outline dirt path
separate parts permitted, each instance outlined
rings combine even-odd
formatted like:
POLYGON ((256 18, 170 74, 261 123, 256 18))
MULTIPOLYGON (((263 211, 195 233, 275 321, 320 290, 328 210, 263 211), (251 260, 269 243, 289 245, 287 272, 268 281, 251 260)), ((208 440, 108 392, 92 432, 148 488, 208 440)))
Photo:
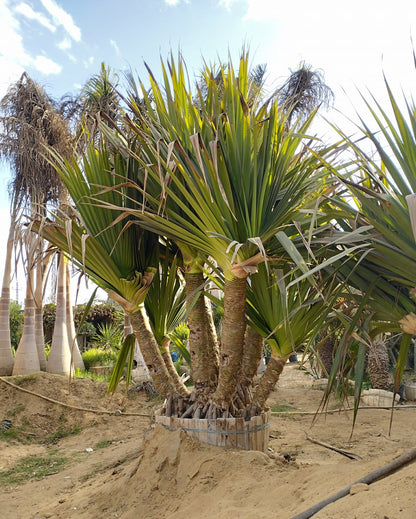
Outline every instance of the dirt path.
MULTIPOLYGON (((268 454, 221 449, 199 444, 180 432, 169 432, 160 427, 153 428, 149 417, 95 414, 66 408, 16 390, 0 382, 0 420, 9 419, 14 426, 0 444, 0 475, 19 473, 19 460, 26 459, 26 465, 35 458, 51 461, 44 475, 38 479, 36 466, 23 485, 0 479, 0 508, 2 517, 13 519, 74 518, 183 518, 208 519, 277 517, 283 519, 292 517, 386 463, 415 446, 416 409, 397 410, 395 414, 392 435, 388 438, 389 410, 361 410, 351 441, 351 411, 322 416, 311 428, 312 415, 274 415, 271 422, 268 454), (308 441, 307 434, 319 440, 354 453, 363 459, 356 461, 308 441)), ((314 516, 318 519, 414 519, 416 515, 416 464, 411 464, 394 474, 330 505, 314 516)), ((144 393, 119 391, 111 400, 104 384, 80 379, 69 386, 65 378, 48 374, 41 374, 24 379, 9 379, 27 389, 72 405, 116 412, 135 412, 149 415, 161 402, 147 399, 144 393)), ((312 378, 292 365, 288 365, 270 402, 273 411, 316 411, 323 392, 312 388, 312 378)))

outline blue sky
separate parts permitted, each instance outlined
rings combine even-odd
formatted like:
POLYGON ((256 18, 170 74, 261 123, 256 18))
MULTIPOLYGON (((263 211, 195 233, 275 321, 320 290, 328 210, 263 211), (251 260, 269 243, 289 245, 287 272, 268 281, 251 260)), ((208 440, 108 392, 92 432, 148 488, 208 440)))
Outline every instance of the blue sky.
MULTIPOLYGON (((278 84, 303 60, 324 72, 326 82, 335 93, 335 105, 328 117, 336 117, 336 109, 354 118, 353 106, 360 106, 356 88, 369 88, 379 98, 384 95, 382 74, 383 70, 395 88, 402 87, 406 92, 414 88, 416 75, 413 67, 411 36, 416 42, 416 5, 413 0, 351 0, 344 2, 325 0, 286 2, 279 0, 82 0, 0 0, 0 98, 4 95, 9 84, 17 79, 25 69, 33 79, 44 86, 49 94, 57 99, 67 92, 75 93, 90 76, 98 72, 102 61, 118 72, 130 68, 144 75, 144 59, 158 75, 160 56, 166 58, 171 49, 175 52, 180 48, 187 62, 190 75, 198 72, 203 57, 208 61, 227 57, 228 50, 235 59, 244 43, 250 46, 253 63, 267 63, 270 88, 278 84)), ((8 169, 4 164, 0 166, 0 219, 6 223, 8 200, 7 193, 8 169)), ((0 274, 3 263, 1 252, 4 248, 6 225, 0 227, 0 274)))

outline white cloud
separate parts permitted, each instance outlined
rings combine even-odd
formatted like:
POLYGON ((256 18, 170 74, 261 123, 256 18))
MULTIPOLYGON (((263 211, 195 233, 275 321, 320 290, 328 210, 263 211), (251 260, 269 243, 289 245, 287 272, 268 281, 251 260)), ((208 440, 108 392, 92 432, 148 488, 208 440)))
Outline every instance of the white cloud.
POLYGON ((240 0, 219 0, 218 4, 219 6, 224 7, 229 11, 231 8, 232 4, 233 4, 239 1, 240 0))
POLYGON ((33 61, 33 66, 39 71, 46 75, 53 74, 59 74, 62 70, 62 66, 56 63, 50 59, 44 56, 38 55, 33 61))
POLYGON ((116 42, 116 41, 111 39, 110 42, 111 46, 115 49, 117 55, 120 55, 120 50, 116 42))
POLYGON ((0 100, 5 95, 9 86, 13 83, 17 81, 24 71, 24 68, 3 56, 0 56, 0 68, 1 72, 0 87, 0 100))
POLYGON ((15 10, 20 14, 32 20, 35 20, 48 29, 52 32, 56 32, 56 27, 42 14, 34 11, 27 3, 22 3, 17 6, 15 10))
POLYGON ((16 81, 31 62, 31 58, 26 52, 22 42, 22 38, 19 33, 19 23, 13 15, 11 11, 4 2, 0 2, 0 18, 2 26, 0 32, 0 99, 4 96, 10 84, 16 81))
POLYGON ((165 0, 165 2, 167 5, 174 6, 178 5, 180 2, 180 0, 165 0))
POLYGON ((83 61, 84 66, 85 68, 89 68, 94 62, 94 58, 95 60, 94 56, 90 56, 88 59, 83 61))
MULTIPOLYGON (((45 56, 39 55, 34 57, 29 54, 24 47, 21 33, 21 28, 18 20, 5 2, 0 2, 0 18, 2 22, 2 29, 0 32, 0 68, 1 72, 0 85, 0 99, 6 92, 8 87, 19 78, 25 69, 32 67, 46 75, 51 74, 60 74, 62 67, 45 56)), ((22 14, 21 10, 17 12, 22 14)))
POLYGON ((57 46, 60 50, 65 51, 71 48, 72 44, 70 39, 68 38, 64 38, 62 41, 57 44, 57 46))
POLYGON ((41 0, 42 4, 52 17, 56 24, 64 26, 63 27, 72 39, 77 42, 81 41, 81 31, 79 27, 74 23, 72 16, 68 13, 60 6, 53 0, 41 0))

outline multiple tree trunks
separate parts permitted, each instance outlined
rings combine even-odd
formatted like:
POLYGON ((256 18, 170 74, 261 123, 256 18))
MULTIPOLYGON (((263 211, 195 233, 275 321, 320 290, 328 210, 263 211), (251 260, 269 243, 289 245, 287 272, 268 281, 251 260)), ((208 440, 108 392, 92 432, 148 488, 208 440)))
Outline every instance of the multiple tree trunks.
POLYGON ((266 409, 266 402, 268 397, 275 386, 284 367, 286 359, 272 356, 267 367, 260 380, 253 389, 250 384, 240 382, 237 385, 236 390, 226 410, 218 408, 214 400, 214 394, 206 394, 204 399, 195 391, 185 397, 176 393, 170 393, 167 398, 163 410, 159 413, 169 418, 191 419, 189 418, 214 420, 218 418, 242 418, 247 421, 256 416, 260 416, 266 409))
POLYGON ((158 412, 155 415, 155 421, 170 430, 182 429, 190 436, 197 439, 203 443, 218 446, 227 447, 245 450, 251 450, 266 451, 268 444, 270 421, 270 410, 268 410, 246 421, 243 417, 237 417, 210 419, 188 418, 169 417, 158 412))

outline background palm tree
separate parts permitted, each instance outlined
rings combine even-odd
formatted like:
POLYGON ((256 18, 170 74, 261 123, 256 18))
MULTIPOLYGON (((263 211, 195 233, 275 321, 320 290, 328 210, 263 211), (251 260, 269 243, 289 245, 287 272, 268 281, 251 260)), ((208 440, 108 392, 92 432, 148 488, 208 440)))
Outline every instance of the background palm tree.
POLYGON ((386 80, 385 84, 390 103, 389 113, 374 98, 370 101, 363 99, 377 131, 370 130, 371 124, 361 119, 364 140, 356 144, 344 136, 346 142, 356 156, 352 168, 350 163, 339 177, 353 196, 354 205, 348 207, 352 214, 349 223, 344 222, 344 229, 351 232, 353 228, 362 229, 362 236, 373 245, 363 261, 357 261, 352 273, 348 274, 348 281, 357 291, 354 297, 360 301, 360 294, 366 294, 366 311, 370 312, 372 325, 369 331, 371 340, 385 332, 403 333, 396 371, 395 386, 396 391, 406 363, 412 335, 416 335, 416 242, 412 227, 411 200, 416 190, 416 105, 404 96, 402 109, 386 80), (368 143, 376 153, 369 155, 368 143))
MULTIPOLYGON (((69 155, 71 148, 71 135, 67 124, 58 112, 54 103, 40 86, 32 80, 25 72, 18 81, 10 87, 0 104, 1 113, 0 155, 9 161, 14 175, 11 186, 13 206, 24 208, 20 214, 44 214, 47 204, 56 204, 64 192, 63 185, 52 166, 45 156, 46 149, 52 148, 64 155, 69 155)), ((33 298, 35 287, 31 282, 26 291, 26 302, 33 298)), ((38 306, 35 318, 39 320, 41 316, 41 298, 37 297, 35 302, 38 306)), ((30 269, 35 268, 35 264, 43 271, 43 262, 40 258, 37 264, 30 258, 30 269)), ((41 293, 43 282, 43 272, 35 278, 40 285, 37 294, 41 293)), ((39 348, 41 367, 45 367, 43 346, 39 348)), ((43 245, 39 243, 39 250, 42 256, 43 245)), ((16 218, 18 213, 14 211, 11 217, 16 218)), ((1 303, 6 305, 7 297, 1 303)), ((14 226, 17 222, 13 221, 10 225, 14 226)), ((1 316, 5 317, 7 313, 3 312, 1 316)), ((41 330, 41 323, 36 327, 41 330)), ((5 279, 6 286, 9 281, 5 279)))

